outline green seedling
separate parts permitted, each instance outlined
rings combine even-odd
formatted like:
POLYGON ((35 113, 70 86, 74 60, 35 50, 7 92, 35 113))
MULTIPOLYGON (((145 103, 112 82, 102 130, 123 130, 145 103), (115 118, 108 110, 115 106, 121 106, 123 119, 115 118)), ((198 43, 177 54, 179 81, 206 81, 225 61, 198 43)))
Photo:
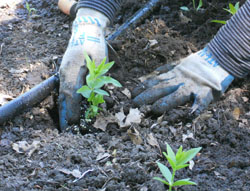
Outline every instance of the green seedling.
POLYGON ((176 171, 184 168, 190 165, 186 163, 195 157, 197 153, 201 150, 201 147, 197 148, 194 148, 187 151, 183 151, 182 149, 182 145, 178 150, 176 154, 175 154, 169 145, 167 143, 167 153, 165 152, 163 152, 164 155, 168 161, 172 169, 172 174, 170 171, 167 167, 159 162, 157 162, 157 164, 163 176, 166 180, 163 179, 159 177, 154 177, 154 179, 159 181, 169 186, 169 191, 171 191, 173 187, 177 186, 190 185, 196 185, 196 183, 189 180, 191 179, 188 178, 175 181, 175 179, 174 181, 176 171))
POLYGON ((26 8, 28 11, 28 16, 30 16, 33 11, 35 14, 36 10, 35 8, 31 8, 28 2, 26 0, 26 8))
POLYGON ((89 119, 93 118, 97 116, 100 109, 99 104, 100 104, 105 102, 103 98, 104 95, 109 96, 108 92, 105 92, 107 91, 100 89, 106 84, 112 84, 117 87, 121 87, 122 85, 116 80, 111 77, 105 75, 114 64, 114 62, 112 62, 106 63, 106 57, 103 59, 99 66, 96 66, 94 60, 91 60, 89 56, 85 53, 84 52, 87 67, 89 71, 89 73, 86 77, 86 85, 83 86, 79 89, 78 89, 77 93, 80 93, 83 97, 87 98, 87 100, 89 103, 89 107, 85 113, 85 119, 89 119))
MULTIPOLYGON (((192 0, 193 4, 193 9, 197 11, 199 11, 199 9, 203 6, 203 2, 204 1, 200 0, 198 5, 196 8, 195 1, 196 0, 192 0)), ((190 10, 187 6, 183 6, 181 7, 180 8, 180 9, 186 11, 190 11, 190 10)))
MULTIPOLYGON (((238 2, 234 5, 231 3, 229 3, 229 9, 224 8, 224 10, 228 12, 232 15, 235 15, 239 8, 239 2, 238 2)), ((227 21, 221 20, 212 20, 211 22, 223 24, 226 24, 227 21)))

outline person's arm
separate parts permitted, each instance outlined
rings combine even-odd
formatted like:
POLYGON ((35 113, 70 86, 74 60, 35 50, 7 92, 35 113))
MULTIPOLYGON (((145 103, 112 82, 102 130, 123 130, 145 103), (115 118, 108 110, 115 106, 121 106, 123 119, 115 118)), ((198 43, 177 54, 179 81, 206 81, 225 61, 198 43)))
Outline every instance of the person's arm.
POLYGON ((214 100, 223 93, 224 93, 234 79, 234 77, 242 77, 250 72, 250 0, 248 0, 231 19, 220 30, 205 48, 196 53, 192 54, 185 58, 178 61, 178 65, 172 70, 168 72, 168 67, 161 67, 151 74, 143 78, 143 83, 139 85, 132 93, 134 98, 133 101, 137 106, 145 104, 152 104, 152 110, 154 113, 161 114, 172 109, 177 106, 182 105, 190 101, 194 101, 192 108, 192 112, 198 114, 203 110, 214 100))
POLYGON ((76 7, 76 11, 80 8, 90 8, 98 11, 102 13, 109 18, 110 21, 112 22, 117 11, 120 8, 122 0, 79 0, 77 5, 76 7))
POLYGON ((231 19, 227 23, 227 24, 222 27, 217 34, 213 39, 207 46, 210 51, 220 64, 220 66, 236 77, 243 77, 247 75, 250 71, 250 0, 248 0, 231 19))

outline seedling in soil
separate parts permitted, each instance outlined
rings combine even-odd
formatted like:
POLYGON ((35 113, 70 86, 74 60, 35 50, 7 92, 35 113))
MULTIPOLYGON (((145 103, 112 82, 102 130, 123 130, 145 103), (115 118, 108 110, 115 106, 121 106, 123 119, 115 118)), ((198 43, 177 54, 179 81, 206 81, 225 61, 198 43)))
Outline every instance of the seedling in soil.
POLYGON ((29 3, 26 1, 26 8, 28 11, 28 16, 30 16, 33 11, 35 14, 36 10, 35 8, 31 8, 29 3))
MULTIPOLYGON (((197 11, 199 11, 199 10, 203 5, 203 4, 202 0, 200 0, 198 5, 196 8, 195 1, 196 0, 192 0, 193 4, 193 9, 197 11)), ((187 6, 183 6, 181 7, 180 8, 180 9, 186 11, 190 11, 190 10, 187 6)))
POLYGON ((87 100, 89 103, 89 107, 85 113, 85 119, 89 119, 93 118, 97 116, 100 109, 99 104, 103 103, 105 102, 103 98, 104 95, 109 96, 108 92, 105 92, 107 91, 101 89, 103 86, 110 83, 117 87, 121 87, 122 85, 116 80, 111 77, 105 75, 114 64, 114 62, 112 62, 106 63, 106 57, 102 60, 101 64, 98 66, 95 65, 95 61, 90 59, 90 57, 85 53, 84 52, 87 67, 89 71, 89 73, 86 77, 86 84, 88 84, 83 86, 79 89, 78 89, 77 93, 80 93, 83 97, 87 98, 87 100))
MULTIPOLYGON (((224 8, 224 10, 228 12, 232 15, 235 15, 239 8, 239 2, 238 2, 234 5, 231 3, 229 3, 229 9, 224 8)), ((221 20, 212 20, 211 22, 223 24, 226 24, 227 21, 221 20)))
POLYGON ((189 180, 191 179, 188 178, 175 181, 174 180, 176 171, 184 168, 190 165, 186 163, 195 157, 197 153, 201 150, 201 147, 197 148, 194 148, 187 151, 183 151, 182 149, 182 145, 178 150, 176 154, 175 154, 169 145, 167 143, 167 153, 165 152, 163 152, 164 155, 168 161, 172 169, 172 174, 170 171, 167 167, 159 162, 157 162, 157 164, 162 174, 166 180, 163 179, 159 177, 154 177, 154 179, 159 181, 169 186, 169 191, 172 191, 172 188, 176 186, 191 185, 196 185, 196 183, 189 180))

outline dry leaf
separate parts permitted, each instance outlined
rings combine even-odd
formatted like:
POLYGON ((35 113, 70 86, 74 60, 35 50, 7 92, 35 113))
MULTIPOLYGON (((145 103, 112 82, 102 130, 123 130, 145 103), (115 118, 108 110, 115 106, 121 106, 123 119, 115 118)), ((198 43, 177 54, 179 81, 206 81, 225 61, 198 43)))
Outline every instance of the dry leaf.
POLYGON ((133 128, 128 129, 127 134, 128 132, 128 135, 133 143, 139 145, 143 143, 141 142, 143 142, 139 132, 136 128, 132 127, 133 128))
POLYGON ((111 155, 108 153, 102 153, 98 154, 98 155, 96 159, 98 161, 99 161, 109 158, 111 155))
POLYGON ((74 169, 71 173, 75 178, 80 178, 82 174, 81 173, 78 169, 74 169))
POLYGON ((102 114, 100 114, 97 118, 94 124, 93 125, 95 128, 100 129, 103 131, 106 131, 106 128, 109 123, 113 123, 116 122, 116 118, 111 114, 107 115, 109 116, 105 116, 102 114))
POLYGON ((239 107, 235 107, 237 108, 234 108, 233 115, 236 120, 239 120, 240 114, 241 112, 239 107))
POLYGON ((158 148, 159 145, 156 139, 153 134, 154 133, 150 133, 147 138, 148 143, 152 146, 157 146, 158 148))
POLYGON ((193 133, 188 131, 187 134, 183 134, 182 136, 182 140, 184 143, 187 138, 191 138, 194 139, 193 133))
POLYGON ((126 116, 123 111, 123 107, 120 112, 116 113, 115 117, 116 117, 118 124, 121 127, 127 127, 131 125, 133 123, 139 124, 141 122, 142 114, 138 109, 137 107, 136 109, 130 108, 129 114, 126 116), (125 123, 124 121, 125 119, 125 123))
POLYGON ((131 92, 126 88, 122 91, 121 92, 125 95, 130 99, 131 99, 131 92))
POLYGON ((75 177, 75 178, 79 178, 83 175, 82 174, 78 169, 74 169, 73 171, 63 168, 61 169, 59 169, 57 170, 67 175, 71 175, 75 177))
POLYGON ((141 123, 142 114, 137 107, 136 109, 130 108, 130 110, 125 122, 126 127, 127 126, 129 126, 133 123, 134 123, 138 124, 141 123))
POLYGON ((249 98, 246 97, 242 97, 242 98, 244 102, 248 102, 249 98))
POLYGON ((151 40, 149 40, 149 46, 152 47, 153 47, 158 44, 158 41, 155 39, 151 40))
POLYGON ((12 146, 13 150, 14 150, 19 153, 27 153, 29 157, 40 147, 40 141, 35 141, 37 140, 33 141, 31 145, 30 145, 25 141, 20 141, 16 143, 13 143, 12 146))
POLYGON ((192 170, 194 166, 194 164, 195 164, 193 160, 190 160, 189 163, 189 169, 192 170))
POLYGON ((13 97, 9 96, 10 95, 0 94, 0 106, 5 104, 13 99, 13 97))

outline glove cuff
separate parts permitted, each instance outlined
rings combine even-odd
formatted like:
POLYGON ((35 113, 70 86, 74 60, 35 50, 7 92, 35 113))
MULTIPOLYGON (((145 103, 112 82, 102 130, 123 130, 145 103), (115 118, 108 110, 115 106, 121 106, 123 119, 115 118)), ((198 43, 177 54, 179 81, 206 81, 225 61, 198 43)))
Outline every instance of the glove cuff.
POLYGON ((77 3, 75 3, 70 9, 70 16, 71 18, 75 18, 76 16, 77 10, 76 12, 77 3))
POLYGON ((183 60, 182 64, 178 65, 176 68, 193 79, 194 80, 202 84, 205 84, 217 91, 223 93, 225 92, 228 87, 234 79, 234 77, 221 67, 210 51, 205 47, 205 48, 194 54, 192 54, 183 60))
POLYGON ((115 14, 120 7, 120 5, 119 1, 109 0, 91 0, 93 1, 85 0, 80 0, 77 5, 76 7, 76 11, 77 11, 81 8, 90 8, 96 10, 100 12, 106 16, 107 16, 110 22, 112 22, 114 18, 115 14))

